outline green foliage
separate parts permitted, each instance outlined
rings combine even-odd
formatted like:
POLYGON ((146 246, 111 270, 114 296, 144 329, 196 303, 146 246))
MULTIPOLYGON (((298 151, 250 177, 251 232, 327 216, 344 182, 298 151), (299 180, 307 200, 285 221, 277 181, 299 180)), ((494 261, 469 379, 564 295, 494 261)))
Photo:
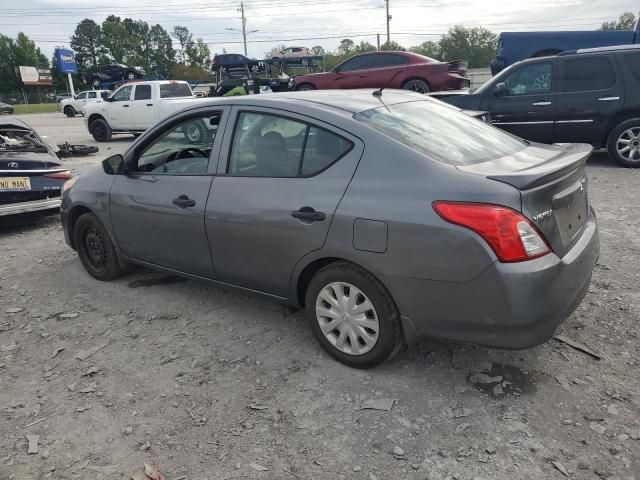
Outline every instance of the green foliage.
POLYGON ((213 80, 210 72, 198 66, 187 65, 176 63, 171 66, 169 73, 170 78, 177 80, 186 80, 209 81, 213 80))
POLYGON ((619 17, 617 21, 605 22, 601 25, 601 30, 634 30, 636 24, 640 18, 640 12, 637 17, 633 12, 623 12, 619 17))
POLYGON ((417 46, 411 47, 409 50, 414 53, 415 53, 432 58, 436 60, 442 60, 442 53, 439 42, 430 41, 426 41, 421 44, 417 46))
POLYGON ((77 25, 74 33, 71 38, 70 43, 71 48, 75 51, 76 62, 80 68, 89 69, 89 68, 98 69, 100 55, 104 55, 104 48, 101 41, 101 37, 102 33, 101 28, 96 22, 90 19, 84 19, 77 25))
POLYGON ((380 50, 385 51, 406 51, 406 49, 398 43, 394 41, 389 41, 391 42, 385 42, 385 43, 381 45, 380 50))
POLYGON ((441 60, 445 61, 462 60, 468 61, 470 68, 474 68, 487 67, 495 57, 497 41, 497 36, 489 30, 482 27, 465 28, 461 24, 453 27, 442 37, 438 43, 441 54, 441 60))
POLYGON ((33 42, 24 33, 20 32, 15 39, 0 34, 0 92, 8 93, 18 89, 20 85, 18 78, 15 74, 15 69, 20 66, 31 66, 39 68, 51 68, 47 58, 33 42))

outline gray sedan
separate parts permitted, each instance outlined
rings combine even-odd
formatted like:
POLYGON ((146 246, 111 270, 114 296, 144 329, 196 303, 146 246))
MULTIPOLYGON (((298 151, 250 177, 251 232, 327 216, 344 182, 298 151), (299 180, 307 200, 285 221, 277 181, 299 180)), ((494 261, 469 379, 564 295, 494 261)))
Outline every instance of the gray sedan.
POLYGON ((434 336, 509 348, 525 348, 544 342, 584 299, 599 251, 596 217, 588 202, 585 164, 592 148, 582 145, 539 145, 516 138, 440 102, 411 92, 385 90, 375 95, 370 90, 301 92, 207 100, 159 123, 136 140, 124 156, 114 156, 65 184, 61 210, 65 237, 90 275, 102 281, 117 278, 132 263, 265 294, 276 300, 305 307, 314 336, 328 353, 347 365, 364 368, 381 364, 417 337, 434 336))

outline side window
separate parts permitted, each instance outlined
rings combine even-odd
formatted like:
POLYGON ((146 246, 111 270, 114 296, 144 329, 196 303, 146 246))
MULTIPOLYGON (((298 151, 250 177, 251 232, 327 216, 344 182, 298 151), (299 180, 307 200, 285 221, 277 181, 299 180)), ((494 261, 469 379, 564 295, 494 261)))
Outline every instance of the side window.
POLYGON ((563 66, 563 79, 562 92, 575 92, 607 89, 613 86, 616 80, 615 73, 611 64, 607 58, 599 57, 586 57, 566 60, 563 66))
POLYGON ((97 93, 93 91, 92 92, 88 92, 88 97, 89 99, 93 99, 97 98, 97 93))
POLYGON ((402 65, 409 64, 409 58, 400 55, 394 54, 375 54, 374 57, 373 68, 381 68, 402 65))
POLYGON ((134 87, 130 86, 125 86, 120 89, 114 93, 113 97, 113 101, 126 101, 130 100, 132 88, 134 87))
POLYGON ((78 94, 77 98, 78 100, 82 100, 86 99, 87 93, 85 92, 81 92, 83 93, 78 94))
POLYGON ((340 66, 340 71, 345 72, 350 71, 367 69, 371 68, 372 62, 372 55, 361 55, 348 60, 340 66))
POLYGON ((546 63, 537 63, 526 65, 517 69, 504 79, 505 84, 509 90, 509 95, 523 95, 530 94, 547 93, 552 90, 552 64, 548 62, 546 63))
POLYGON ((151 85, 138 85, 135 87, 134 100, 147 100, 151 99, 151 85))
POLYGON ((636 80, 636 81, 640 82, 640 53, 634 53, 632 54, 628 54, 624 55, 625 62, 631 71, 636 80))
POLYGON ((172 127, 144 149, 138 157, 137 171, 158 174, 202 175, 207 173, 209 159, 222 114, 222 112, 214 112, 207 115, 186 120, 172 127))
POLYGON ((319 172, 341 157, 352 148, 352 143, 326 130, 298 121, 274 115, 241 111, 236 124, 227 173, 235 175, 249 176, 288 177, 308 176, 319 172))

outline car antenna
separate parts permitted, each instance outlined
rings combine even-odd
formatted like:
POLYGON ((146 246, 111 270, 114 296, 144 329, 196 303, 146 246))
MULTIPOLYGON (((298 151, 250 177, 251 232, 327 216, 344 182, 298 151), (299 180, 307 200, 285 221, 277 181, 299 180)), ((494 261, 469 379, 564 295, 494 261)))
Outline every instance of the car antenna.
POLYGON ((403 73, 406 71, 406 67, 405 69, 399 71, 394 74, 385 85, 378 90, 374 91, 373 94, 374 97, 381 97, 382 95, 382 91, 389 86, 394 79, 401 73, 403 73))

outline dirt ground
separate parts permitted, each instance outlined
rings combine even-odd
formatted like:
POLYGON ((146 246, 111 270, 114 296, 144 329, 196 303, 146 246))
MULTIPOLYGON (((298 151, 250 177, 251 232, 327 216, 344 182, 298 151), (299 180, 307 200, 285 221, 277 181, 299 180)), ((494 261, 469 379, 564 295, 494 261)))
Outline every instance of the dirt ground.
MULTIPOLYGON (((600 360, 556 340, 526 351, 510 352, 432 340, 425 341, 374 371, 357 371, 333 361, 316 345, 301 313, 262 298, 140 269, 112 283, 100 283, 85 273, 75 253, 67 247, 55 215, 0 230, 0 479, 128 479, 145 461, 156 465, 168 480, 190 479, 413 479, 640 479, 640 340, 638 333, 640 305, 640 218, 638 199, 639 171, 619 168, 599 153, 589 162, 590 193, 600 221, 601 254, 587 298, 558 332, 596 352, 600 360), (394 404, 391 411, 361 409, 371 404, 394 404), (34 453, 28 453, 28 434, 31 438, 34 453)), ((80 118, 68 119, 59 113, 23 116, 51 139, 91 143, 80 118)), ((131 136, 109 143, 96 157, 66 161, 76 171, 126 147, 131 136)))

